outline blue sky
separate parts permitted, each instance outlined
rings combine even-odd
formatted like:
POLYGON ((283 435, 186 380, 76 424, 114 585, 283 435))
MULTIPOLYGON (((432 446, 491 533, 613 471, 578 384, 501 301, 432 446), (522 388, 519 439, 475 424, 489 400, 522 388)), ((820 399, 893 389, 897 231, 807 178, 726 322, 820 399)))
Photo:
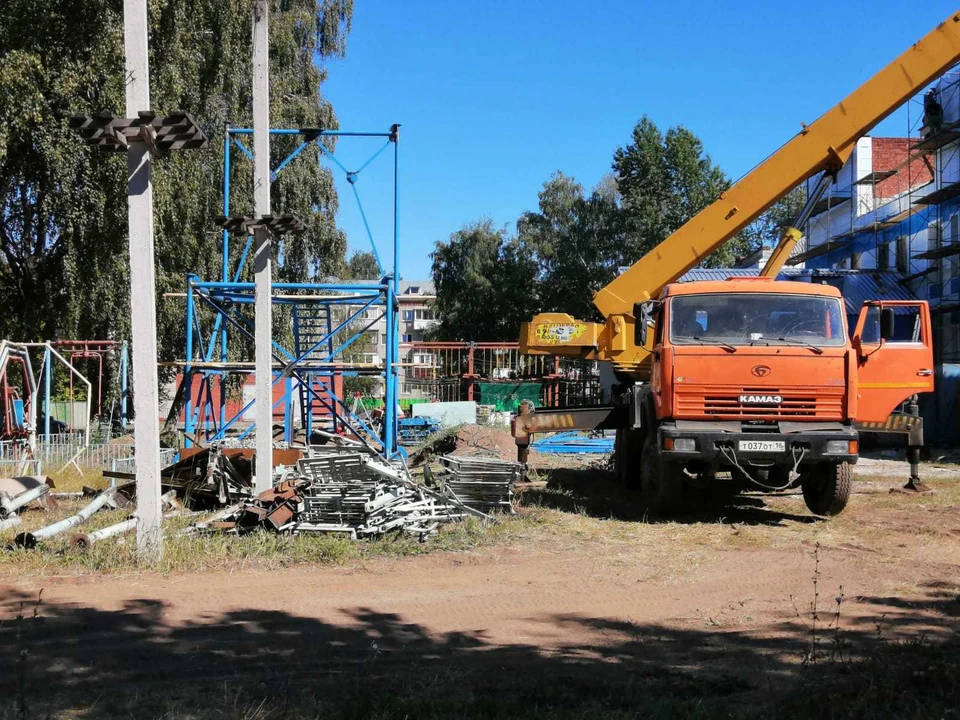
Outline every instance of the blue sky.
MULTIPOLYGON (((428 278, 432 246, 469 221, 486 217, 511 229, 520 212, 535 209, 540 185, 557 169, 573 176, 589 190, 609 169, 613 150, 627 142, 635 122, 646 113, 663 129, 682 123, 700 137, 712 158, 733 178, 741 176, 799 130, 801 121, 811 122, 956 9, 955 4, 938 0, 911 4, 886 0, 864 3, 812 0, 802 3, 701 1, 645 2, 538 0, 493 1, 357 0, 345 59, 330 63, 325 91, 346 130, 380 130, 400 122, 401 274, 406 279, 428 278)), ((385 152, 363 172, 357 187, 385 263, 390 258, 392 159, 385 152)), ((351 249, 370 247, 350 189, 340 178, 341 225, 348 233, 351 249)), ((337 151, 347 169, 355 169, 380 146, 376 141, 342 141, 337 151)), ((875 134, 905 135, 907 124, 903 111, 884 123, 875 134)))

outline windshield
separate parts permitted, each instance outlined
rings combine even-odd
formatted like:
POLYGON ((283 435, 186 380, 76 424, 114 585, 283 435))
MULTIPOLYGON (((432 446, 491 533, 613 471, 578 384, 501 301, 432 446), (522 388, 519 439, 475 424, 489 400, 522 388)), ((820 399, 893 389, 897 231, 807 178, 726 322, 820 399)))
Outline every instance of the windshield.
POLYGON ((788 344, 822 346, 842 346, 847 342, 840 299, 813 295, 758 293, 718 293, 698 295, 680 295, 670 299, 670 341, 675 344, 716 344, 741 345, 788 344))

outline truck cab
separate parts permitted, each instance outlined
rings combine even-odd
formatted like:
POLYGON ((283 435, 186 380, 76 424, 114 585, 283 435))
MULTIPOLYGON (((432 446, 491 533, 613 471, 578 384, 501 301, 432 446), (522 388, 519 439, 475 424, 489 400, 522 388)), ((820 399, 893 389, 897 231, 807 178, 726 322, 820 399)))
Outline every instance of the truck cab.
POLYGON ((638 314, 643 318, 637 341, 653 347, 650 383, 641 383, 622 395, 632 406, 633 427, 618 430, 618 442, 640 447, 634 467, 617 467, 625 481, 640 485, 651 507, 664 510, 679 504, 684 485, 734 491, 749 487, 780 491, 800 484, 809 509, 818 514, 835 514, 844 508, 850 493, 850 466, 858 461, 859 445, 856 420, 883 420, 909 396, 932 389, 932 356, 929 310, 925 302, 867 303, 851 337, 842 294, 832 286, 761 278, 739 278, 725 281, 670 284, 638 314))

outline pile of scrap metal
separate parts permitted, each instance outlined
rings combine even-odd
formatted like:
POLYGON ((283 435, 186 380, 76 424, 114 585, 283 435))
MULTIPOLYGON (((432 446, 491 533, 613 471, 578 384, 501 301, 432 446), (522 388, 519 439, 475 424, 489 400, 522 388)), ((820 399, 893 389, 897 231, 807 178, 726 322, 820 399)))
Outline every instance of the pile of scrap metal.
POLYGON ((0 478, 0 531, 18 526, 21 522, 20 512, 32 503, 45 508, 49 500, 48 493, 55 486, 50 478, 43 476, 26 476, 14 478, 0 478))
MULTIPOLYGON (((178 460, 161 471, 161 484, 164 492, 173 490, 186 508, 197 510, 217 508, 253 497, 253 448, 233 448, 222 445, 183 449, 178 460)), ((135 473, 104 472, 105 477, 128 481, 117 489, 131 500, 135 492, 135 473)), ((275 449, 273 459, 275 464, 292 465, 302 456, 301 450, 275 449)))
POLYGON ((234 532, 240 534, 261 528, 279 532, 344 534, 352 539, 381 535, 392 531, 409 533, 423 538, 437 531, 441 523, 462 519, 469 515, 490 521, 492 510, 511 510, 512 485, 520 476, 522 468, 519 464, 500 461, 495 469, 488 464, 481 468, 456 458, 440 477, 441 485, 435 488, 414 482, 404 464, 388 462, 358 446, 328 445, 310 448, 307 455, 286 471, 277 486, 194 527, 198 530, 234 532))
POLYGON ((443 472, 435 477, 449 493, 470 507, 487 512, 502 511, 513 513, 512 499, 514 486, 522 478, 523 466, 515 462, 480 456, 447 456, 439 457, 443 472))

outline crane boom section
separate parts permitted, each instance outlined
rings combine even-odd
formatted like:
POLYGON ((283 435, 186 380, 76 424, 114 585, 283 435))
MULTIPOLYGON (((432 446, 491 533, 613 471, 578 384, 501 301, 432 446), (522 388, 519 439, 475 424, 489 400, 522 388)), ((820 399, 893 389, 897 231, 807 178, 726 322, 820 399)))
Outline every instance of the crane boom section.
POLYGON ((960 60, 960 12, 957 12, 868 80, 850 95, 811 124, 721 195, 719 199, 700 212, 595 295, 594 304, 605 317, 632 314, 634 303, 655 298, 667 283, 675 281, 734 236, 793 188, 820 171, 836 172, 848 158, 858 139, 933 80, 942 75, 960 60))

